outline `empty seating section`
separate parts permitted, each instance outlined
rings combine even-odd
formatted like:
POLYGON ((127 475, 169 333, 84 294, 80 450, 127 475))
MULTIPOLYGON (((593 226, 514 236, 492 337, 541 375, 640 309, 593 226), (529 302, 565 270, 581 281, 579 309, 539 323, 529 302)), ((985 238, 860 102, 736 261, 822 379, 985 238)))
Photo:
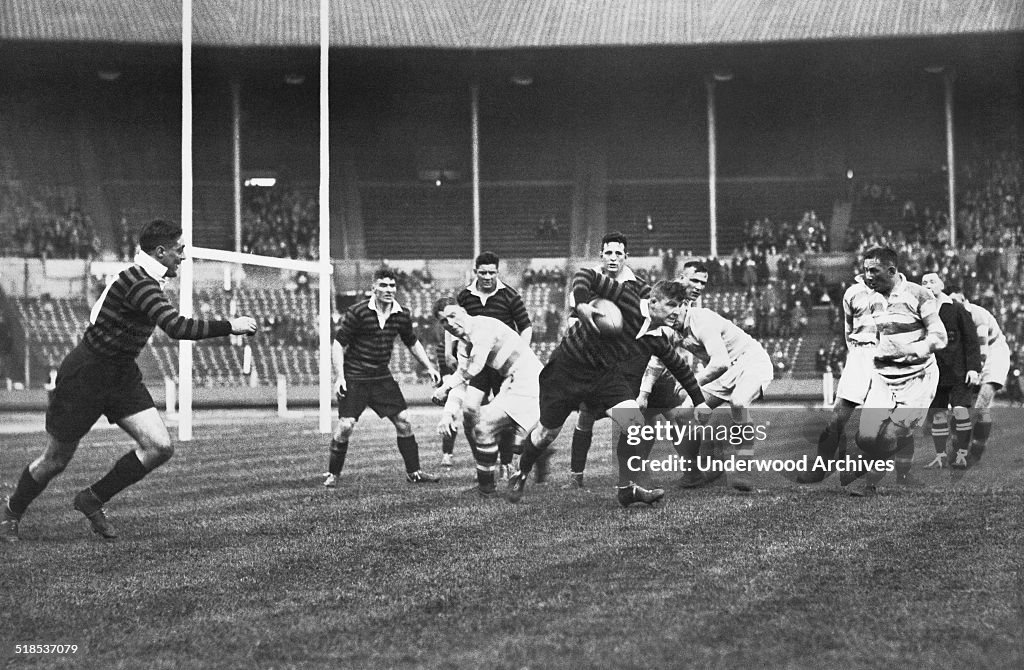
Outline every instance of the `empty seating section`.
POLYGON ((89 306, 84 299, 18 298, 12 301, 16 305, 19 318, 25 329, 25 336, 31 353, 37 362, 48 369, 57 367, 63 358, 77 343, 88 321, 89 306))
POLYGON ((472 196, 469 188, 448 186, 438 187, 420 184, 361 184, 359 188, 363 217, 367 256, 371 258, 463 258, 472 256, 472 196))
POLYGON ((698 253, 706 253, 709 246, 708 218, 709 214, 708 192, 706 183, 629 183, 611 183, 608 188, 607 209, 608 230, 620 230, 628 236, 634 254, 651 250, 663 249, 686 250, 698 253))
POLYGON ((572 198, 572 185, 559 183, 545 184, 516 184, 495 183, 481 185, 481 215, 482 247, 493 251, 501 257, 563 257, 568 256, 572 198))

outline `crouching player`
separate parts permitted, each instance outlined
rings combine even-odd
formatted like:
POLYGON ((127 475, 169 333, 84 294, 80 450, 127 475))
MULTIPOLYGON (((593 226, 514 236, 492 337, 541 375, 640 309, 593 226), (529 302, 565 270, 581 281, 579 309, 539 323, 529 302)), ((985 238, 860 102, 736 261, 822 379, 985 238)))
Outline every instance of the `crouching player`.
MULTIPOLYGON (((498 392, 466 425, 467 436, 472 432, 473 438, 470 442, 476 460, 478 485, 476 490, 482 497, 490 497, 496 494, 495 474, 499 452, 498 442, 504 435, 512 434, 513 444, 523 444, 528 433, 539 420, 539 375, 543 366, 532 350, 519 334, 497 319, 483 316, 469 316, 465 309, 449 299, 442 299, 434 305, 434 313, 444 329, 460 341, 458 369, 444 380, 433 396, 434 402, 444 402, 452 389, 463 386, 487 368, 496 372, 503 380, 498 392)), ((449 410, 452 416, 448 426, 454 425, 454 413, 449 410)))
MULTIPOLYGON (((749 462, 753 457, 753 430, 746 427, 751 425, 749 406, 762 397, 775 374, 770 356, 759 343, 736 325, 709 309, 684 306, 681 316, 674 326, 672 340, 677 353, 689 352, 705 366, 696 376, 708 407, 712 409, 729 403, 735 428, 732 432, 743 437, 736 454, 738 460, 749 462)), ((664 383, 665 365, 656 357, 652 357, 642 380, 638 402, 643 409, 648 406, 652 390, 664 383)), ((677 385, 673 407, 664 408, 665 417, 680 424, 689 413, 680 412, 688 399, 677 385)), ((746 471, 732 472, 728 483, 736 490, 751 491, 752 484, 746 471)), ((700 445, 699 439, 690 439, 682 455, 690 463, 696 463, 700 445)), ((681 483, 685 487, 698 486, 709 480, 705 475, 691 470, 681 483)))

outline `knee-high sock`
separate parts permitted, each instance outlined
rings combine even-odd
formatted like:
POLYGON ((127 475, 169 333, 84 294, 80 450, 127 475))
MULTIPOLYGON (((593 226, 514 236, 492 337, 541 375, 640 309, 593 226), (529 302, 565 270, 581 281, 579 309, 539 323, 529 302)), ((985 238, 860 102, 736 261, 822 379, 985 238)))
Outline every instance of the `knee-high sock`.
POLYGON ((340 441, 332 439, 330 446, 329 459, 329 473, 338 476, 342 471, 347 453, 348 447, 348 440, 340 441))
POLYGON ((499 449, 498 445, 492 442, 484 442, 478 441, 474 451, 476 461, 477 479, 481 488, 493 488, 495 484, 495 471, 499 453, 499 449))
POLYGON ((420 469, 418 446, 414 434, 406 437, 397 436, 397 445, 404 462, 407 473, 413 473, 420 469))
POLYGON ((842 435, 842 431, 828 424, 819 436, 817 448, 817 455, 822 457, 826 461, 835 458, 842 435))
MULTIPOLYGON (((969 448, 971 442, 972 432, 972 424, 969 416, 965 419, 955 419, 955 443, 958 450, 969 448)), ((992 426, 989 423, 989 428, 992 426)))
POLYGON ((498 445, 500 460, 501 465, 508 465, 512 462, 515 452, 515 435, 505 430, 499 438, 498 445))
POLYGON ((444 435, 442 439, 441 445, 442 453, 450 455, 453 454, 455 441, 455 435, 444 435))
POLYGON ((10 496, 9 503, 9 510, 20 517, 26 510, 33 500, 40 495, 47 485, 49 481, 41 483, 36 481, 32 476, 27 466, 22 473, 14 493, 10 496))
POLYGON ((981 418, 974 424, 973 433, 973 440, 972 449, 974 449, 975 453, 980 455, 984 451, 992 429, 992 422, 990 418, 987 420, 981 418))
POLYGON ((931 432, 935 447, 936 453, 945 453, 949 435, 949 425, 944 415, 940 422, 938 413, 933 420, 931 432))
POLYGON ((898 437, 897 442, 898 448, 894 456, 895 470, 898 475, 907 475, 911 469, 915 448, 914 435, 898 437))
POLYGON ((544 449, 539 448, 534 445, 530 436, 527 437, 523 444, 523 451, 519 463, 519 471, 524 477, 529 474, 538 459, 544 451, 544 449))
POLYGON ((573 434, 571 446, 570 468, 571 472, 581 474, 585 472, 589 451, 592 445, 592 431, 585 431, 575 428, 573 434))
POLYGON ((625 486, 633 482, 639 482, 645 478, 645 473, 639 470, 631 469, 630 465, 636 466, 635 459, 631 462, 632 456, 638 456, 637 447, 630 445, 626 434, 622 433, 619 437, 616 448, 616 452, 618 467, 618 486, 625 486))
POLYGON ((105 503, 122 490, 144 478, 148 471, 138 458, 134 450, 129 452, 117 461, 111 470, 102 478, 90 487, 99 500, 105 503))

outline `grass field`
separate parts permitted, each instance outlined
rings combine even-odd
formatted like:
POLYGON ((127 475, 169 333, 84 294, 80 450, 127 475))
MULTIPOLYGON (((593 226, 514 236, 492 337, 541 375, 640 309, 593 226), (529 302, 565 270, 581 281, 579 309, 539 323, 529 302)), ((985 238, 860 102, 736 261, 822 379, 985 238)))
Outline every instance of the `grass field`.
MULTIPOLYGON (((658 507, 621 509, 615 501, 607 422, 601 423, 588 472, 589 491, 562 490, 570 429, 559 440, 554 483, 530 487, 519 505, 461 495, 474 481, 468 449, 460 437, 455 466, 439 485, 406 485, 390 425, 365 415, 354 436, 341 488, 321 488, 327 442, 315 432, 315 418, 284 421, 250 414, 198 420, 194 442, 181 444, 171 463, 113 500, 107 509, 122 538, 110 544, 97 539, 70 503, 75 492, 104 473, 129 444, 117 430, 94 431, 68 470, 44 492, 22 522, 22 543, 0 545, 3 554, 0 656, 16 667, 158 668, 361 668, 365 667, 524 668, 841 667, 1024 668, 1024 424, 1017 415, 999 416, 985 461, 960 479, 921 468, 933 450, 929 440, 919 437, 915 473, 926 486, 898 489, 888 477, 875 498, 851 499, 833 477, 818 486, 797 486, 778 474, 758 475, 758 492, 740 495, 721 485, 687 491, 671 486, 677 474, 662 477, 670 495, 658 507), (78 644, 75 655, 14 655, 14 644, 78 644)), ((777 414, 761 456, 778 459, 811 452, 807 438, 825 419, 820 411, 797 409, 777 414)), ((1 434, 0 473, 5 494, 42 441, 41 433, 1 434)), ((424 467, 439 471, 433 413, 415 413, 424 467)))

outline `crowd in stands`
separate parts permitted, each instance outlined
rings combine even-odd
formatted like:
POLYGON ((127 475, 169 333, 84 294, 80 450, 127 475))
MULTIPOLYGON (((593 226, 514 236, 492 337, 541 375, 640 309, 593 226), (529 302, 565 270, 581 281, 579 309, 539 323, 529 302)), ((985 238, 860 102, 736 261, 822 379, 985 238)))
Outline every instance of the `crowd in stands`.
POLYGON ((813 209, 804 212, 800 220, 796 223, 785 221, 778 223, 772 221, 770 217, 744 222, 745 237, 752 250, 763 252, 772 256, 782 253, 818 253, 828 251, 830 247, 828 232, 824 223, 813 209))
POLYGON ((556 266, 551 268, 547 267, 542 267, 536 270, 531 267, 524 270, 522 277, 522 288, 538 285, 549 285, 557 287, 566 286, 567 278, 564 268, 556 266))
POLYGON ((100 253, 101 245, 91 219, 68 189, 60 188, 29 187, 16 180, 0 179, 0 255, 11 255, 29 258, 49 259, 53 258, 92 259, 100 253))
POLYGON ((260 255, 307 260, 317 260, 319 251, 319 205, 316 197, 304 194, 295 189, 276 186, 269 188, 246 188, 242 216, 242 252, 260 255))

